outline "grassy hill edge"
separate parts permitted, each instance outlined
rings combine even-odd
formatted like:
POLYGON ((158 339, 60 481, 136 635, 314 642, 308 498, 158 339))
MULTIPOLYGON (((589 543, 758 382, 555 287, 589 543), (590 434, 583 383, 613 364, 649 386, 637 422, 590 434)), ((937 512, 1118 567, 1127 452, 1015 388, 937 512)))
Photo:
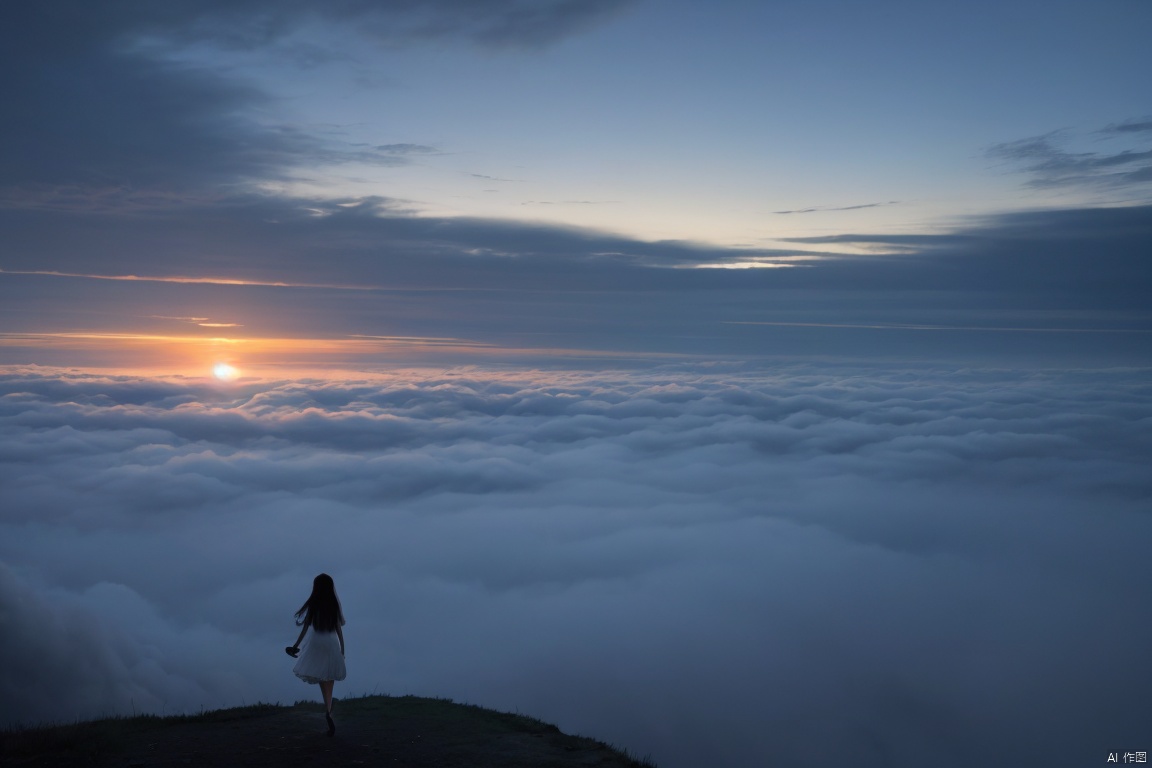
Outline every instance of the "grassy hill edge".
POLYGON ((507 713, 445 699, 401 696, 374 695, 338 700, 334 709, 339 726, 336 739, 325 738, 322 705, 311 701, 285 705, 263 703, 186 715, 161 716, 151 715, 123 716, 70 724, 0 730, 0 763, 13 766, 126 765, 152 766, 179 765, 202 761, 216 765, 279 765, 306 755, 333 752, 348 760, 392 761, 409 766, 555 766, 559 768, 596 765, 606 768, 656 768, 650 757, 638 758, 627 751, 587 737, 564 734, 556 726, 520 713, 507 713))

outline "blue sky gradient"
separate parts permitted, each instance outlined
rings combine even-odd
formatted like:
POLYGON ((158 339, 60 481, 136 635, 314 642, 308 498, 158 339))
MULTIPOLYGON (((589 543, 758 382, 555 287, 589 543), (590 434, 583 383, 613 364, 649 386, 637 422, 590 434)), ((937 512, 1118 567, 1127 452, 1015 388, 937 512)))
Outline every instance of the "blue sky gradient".
MULTIPOLYGON (((1139 301, 1111 302, 1102 283, 1145 293, 1152 140, 1143 71, 1150 10, 1140 2, 970 5, 726 3, 716 7, 654 2, 458 3, 169 3, 162 8, 125 1, 92 6, 60 2, 10 8, 4 57, 25 76, 7 81, 9 111, 0 163, 6 243, 0 257, 6 333, 180 335, 180 325, 158 328, 154 316, 213 317, 236 336, 299 336, 279 308, 291 306, 296 324, 333 334, 451 337, 484 344, 648 352, 790 354, 806 340, 765 338, 748 347, 749 323, 804 321, 832 326, 889 323, 1114 330, 1115 360, 1148 350, 1131 336, 1150 329, 1139 301), (528 313, 505 315, 485 301, 427 303, 419 313, 334 316, 328 297, 303 288, 250 292, 204 287, 213 280, 431 290, 525 290, 551 296, 528 313), (609 290, 631 314, 614 345, 562 312, 574 291, 609 290), (702 313, 696 347, 669 331, 665 315, 684 303, 706 305, 727 290, 747 313, 702 313), (1054 233, 1075 226, 1078 238, 1106 243, 1103 270, 1086 247, 1052 260, 1042 253, 1054 233), (78 276, 192 278, 198 287, 76 284, 78 276), (944 314, 924 313, 924 292, 945 289, 944 314), (537 325, 564 338, 514 339, 537 325), (70 298, 75 289, 91 295, 93 315, 70 298), (146 310, 158 300, 182 306, 178 312, 146 310), (857 292, 833 297, 849 273, 857 292), (1080 274, 1096 273, 1077 297, 1080 274), (989 300, 1003 311, 983 315, 989 300)), ((4 337, 0 357, 11 363, 62 363, 60 336, 50 344, 4 337)), ((69 350, 76 363, 115 366, 128 349, 89 342, 69 350)), ((861 350, 879 353, 894 334, 874 334, 861 350)), ((1007 345, 1016 355, 1030 347, 1031 338, 1007 345)))

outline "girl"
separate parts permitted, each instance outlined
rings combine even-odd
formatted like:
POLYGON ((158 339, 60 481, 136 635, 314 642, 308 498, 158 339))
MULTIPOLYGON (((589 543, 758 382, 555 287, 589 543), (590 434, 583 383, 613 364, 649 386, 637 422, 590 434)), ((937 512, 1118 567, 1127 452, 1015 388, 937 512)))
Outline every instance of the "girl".
POLYGON ((294 658, 298 656, 300 643, 311 626, 313 633, 302 655, 293 668, 294 674, 305 682, 319 684, 324 699, 329 737, 335 734, 335 724, 332 718, 332 698, 334 681, 345 679, 344 639, 341 627, 345 624, 340 603, 336 594, 332 577, 323 573, 315 577, 311 595, 295 614, 296 624, 303 627, 295 645, 286 647, 286 653, 294 658))

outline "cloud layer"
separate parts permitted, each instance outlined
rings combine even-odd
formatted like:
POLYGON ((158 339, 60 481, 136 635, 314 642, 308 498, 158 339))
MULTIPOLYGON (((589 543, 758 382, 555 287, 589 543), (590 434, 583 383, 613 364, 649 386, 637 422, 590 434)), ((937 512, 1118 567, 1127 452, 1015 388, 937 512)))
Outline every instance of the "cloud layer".
POLYGON ((442 695, 533 714, 652 755, 662 765, 818 765, 848 753, 861 765, 915 765, 929 752, 941 766, 1094 759, 1137 738, 1148 720, 1148 559, 1152 411, 1145 372, 1024 373, 910 368, 901 372, 804 366, 766 371, 732 366, 655 369, 636 373, 414 372, 354 381, 280 381, 219 385, 9 369, 0 382, 1 592, 6 625, 3 722, 60 719, 130 711, 175 711, 308 695, 279 650, 294 635, 290 619, 316 571, 333 573, 347 609, 350 677, 340 690, 442 695))

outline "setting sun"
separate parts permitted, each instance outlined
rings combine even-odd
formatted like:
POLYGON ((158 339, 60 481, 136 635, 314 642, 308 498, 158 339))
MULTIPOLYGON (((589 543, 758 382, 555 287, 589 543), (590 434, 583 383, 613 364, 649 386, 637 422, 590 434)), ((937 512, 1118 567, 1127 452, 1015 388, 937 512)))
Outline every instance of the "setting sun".
POLYGON ((213 369, 213 374, 218 380, 225 381, 230 381, 239 377, 240 373, 235 367, 226 363, 217 363, 213 369))

